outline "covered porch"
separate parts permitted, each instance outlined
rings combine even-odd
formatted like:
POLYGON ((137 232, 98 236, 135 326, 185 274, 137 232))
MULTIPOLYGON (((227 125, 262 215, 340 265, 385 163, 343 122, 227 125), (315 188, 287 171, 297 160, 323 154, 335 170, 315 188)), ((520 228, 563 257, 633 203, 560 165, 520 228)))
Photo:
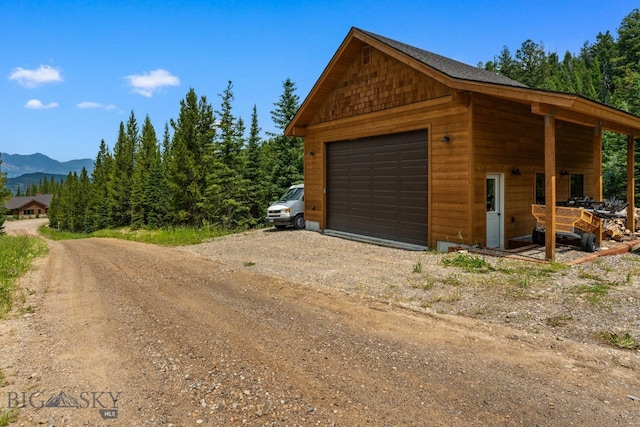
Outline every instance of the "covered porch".
MULTIPOLYGON (((556 124, 558 120, 579 124, 593 129, 593 156, 594 174, 593 187, 589 190, 595 200, 603 200, 603 175, 602 142, 603 131, 607 130, 625 135, 627 139, 626 156, 627 161, 626 170, 626 201, 628 205, 626 209, 627 226, 633 233, 635 229, 635 177, 634 173, 635 159, 635 141, 640 132, 640 118, 635 116, 580 97, 556 95, 552 103, 537 101, 531 103, 531 110, 533 114, 539 115, 544 122, 545 210, 546 221, 545 244, 545 259, 550 260, 556 260, 556 233, 557 229, 556 212, 557 199, 556 134, 556 124)), ((599 245, 602 239, 602 232, 597 232, 596 237, 599 245)))

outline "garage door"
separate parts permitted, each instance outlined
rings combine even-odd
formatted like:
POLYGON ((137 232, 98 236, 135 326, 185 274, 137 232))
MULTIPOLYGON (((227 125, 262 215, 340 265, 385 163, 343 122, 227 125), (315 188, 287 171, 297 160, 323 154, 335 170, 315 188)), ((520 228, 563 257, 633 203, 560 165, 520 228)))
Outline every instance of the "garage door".
POLYGON ((423 130, 355 140, 328 143, 326 147, 327 159, 327 229, 418 245, 427 246, 427 131, 423 130))

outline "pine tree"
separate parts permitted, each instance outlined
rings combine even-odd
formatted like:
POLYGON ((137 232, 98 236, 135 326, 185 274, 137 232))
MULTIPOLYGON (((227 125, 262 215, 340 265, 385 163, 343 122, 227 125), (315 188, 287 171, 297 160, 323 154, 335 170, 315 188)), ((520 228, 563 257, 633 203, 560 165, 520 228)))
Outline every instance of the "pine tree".
POLYGON ((156 228, 164 226, 167 220, 168 188, 161 156, 160 151, 156 149, 152 156, 149 171, 148 178, 144 190, 145 211, 146 217, 146 224, 152 228, 156 228))
POLYGON ((113 225, 117 227, 131 224, 131 193, 133 182, 135 151, 138 141, 139 136, 137 123, 133 110, 126 126, 121 122, 117 141, 114 147, 114 160, 111 183, 111 209, 113 217, 113 225))
POLYGON ((74 203, 75 203, 75 207, 74 211, 77 218, 76 227, 74 231, 89 233, 93 231, 92 219, 91 202, 92 197, 91 190, 91 182, 87 170, 83 167, 78 180, 78 186, 76 191, 74 203))
POLYGON ((617 46, 612 35, 608 30, 605 34, 599 33, 596 38, 596 43, 590 49, 590 53, 593 57, 592 72, 594 75, 594 82, 596 85, 596 96, 595 100, 609 105, 612 93, 614 92, 614 74, 615 58, 617 54, 617 46))
POLYGON ((166 157, 171 150, 171 137, 168 123, 165 123, 163 135, 162 145, 161 158, 163 165, 166 165, 166 157))
POLYGON ((202 206, 208 213, 210 219, 228 229, 246 228, 249 224, 248 183, 244 177, 245 167, 245 159, 242 152, 244 144, 243 136, 244 132, 244 125, 241 119, 236 119, 232 113, 232 103, 234 99, 232 82, 229 81, 227 87, 220 96, 222 100, 220 109, 216 112, 219 117, 218 128, 220 134, 213 144, 207 151, 205 162, 210 166, 205 176, 206 184, 205 195, 202 206))
POLYGON ((55 228, 60 230, 61 222, 61 207, 62 189, 64 185, 64 181, 62 181, 61 185, 60 185, 54 189, 52 198, 48 212, 49 226, 51 228, 55 228))
POLYGON ((252 112, 250 129, 246 147, 244 151, 246 170, 245 177, 248 183, 247 192, 247 199, 249 208, 250 220, 249 226, 254 226, 264 221, 264 210, 267 206, 263 199, 263 175, 261 167, 261 161, 262 141, 260 137, 260 128, 258 124, 257 107, 254 105, 252 112))
POLYGON ((302 182, 304 162, 303 153, 303 138, 286 136, 284 132, 286 128, 295 115, 299 107, 299 98, 295 93, 295 84, 288 78, 283 84, 284 91, 278 102, 274 104, 276 108, 270 114, 276 127, 283 132, 276 134, 271 134, 273 138, 273 167, 268 173, 267 179, 269 183, 267 187, 268 199, 274 200, 282 194, 292 184, 302 182))
POLYGON ((146 116, 142 129, 142 134, 139 147, 136 151, 136 157, 134 173, 132 182, 131 209, 132 214, 131 221, 132 228, 139 228, 147 223, 146 214, 148 210, 146 203, 145 192, 152 160, 158 153, 158 143, 155 131, 151 123, 149 116, 146 116))
POLYGON ((636 8, 623 19, 618 29, 618 39, 617 43, 619 56, 617 63, 617 67, 621 77, 628 71, 637 72, 640 65, 640 9, 636 8))
POLYGON ((94 164, 94 168, 92 172, 92 199, 91 203, 92 219, 91 223, 93 230, 108 228, 112 226, 111 219, 112 217, 110 209, 110 189, 109 181, 112 173, 111 168, 113 164, 113 159, 104 140, 102 140, 94 164))
POLYGON ((173 223, 196 225, 200 225, 205 218, 207 214, 203 209, 203 202, 205 187, 205 172, 210 166, 206 164, 205 153, 212 144, 215 136, 214 118, 212 108, 203 95, 199 101, 194 90, 190 89, 185 98, 180 103, 180 113, 177 120, 171 122, 174 132, 169 152, 165 153, 167 181, 169 186, 170 200, 170 210, 173 215, 173 223))
POLYGON ((50 206, 49 213, 50 227, 64 231, 75 231, 78 218, 75 211, 76 205, 76 196, 78 177, 75 172, 70 172, 65 179, 63 183, 53 197, 50 206))

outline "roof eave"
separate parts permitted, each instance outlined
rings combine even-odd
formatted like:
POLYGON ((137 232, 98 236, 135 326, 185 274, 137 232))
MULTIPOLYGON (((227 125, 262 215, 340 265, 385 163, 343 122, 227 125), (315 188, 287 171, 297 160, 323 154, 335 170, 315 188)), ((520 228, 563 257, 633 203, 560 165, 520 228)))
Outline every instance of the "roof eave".
POLYGON ((575 94, 553 92, 537 89, 506 86, 496 84, 452 79, 450 86, 456 89, 485 94, 511 100, 516 102, 530 104, 533 113, 542 115, 553 114, 559 119, 589 126, 599 126, 605 129, 620 133, 640 135, 640 117, 597 102, 575 94))

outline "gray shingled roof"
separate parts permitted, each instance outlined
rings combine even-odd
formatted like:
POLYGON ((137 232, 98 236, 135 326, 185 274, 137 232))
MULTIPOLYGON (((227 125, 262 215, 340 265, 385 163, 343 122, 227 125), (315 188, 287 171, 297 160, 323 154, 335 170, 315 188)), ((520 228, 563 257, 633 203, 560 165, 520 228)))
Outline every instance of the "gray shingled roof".
POLYGON ((52 194, 40 194, 35 196, 26 196, 12 197, 9 201, 5 203, 5 208, 11 210, 18 209, 34 200, 40 203, 46 207, 44 208, 49 208, 52 197, 52 194))
POLYGON ((373 38, 398 51, 403 53, 444 74, 452 78, 457 79, 487 83, 526 88, 528 86, 504 76, 448 58, 372 33, 358 28, 357 30, 373 38))

